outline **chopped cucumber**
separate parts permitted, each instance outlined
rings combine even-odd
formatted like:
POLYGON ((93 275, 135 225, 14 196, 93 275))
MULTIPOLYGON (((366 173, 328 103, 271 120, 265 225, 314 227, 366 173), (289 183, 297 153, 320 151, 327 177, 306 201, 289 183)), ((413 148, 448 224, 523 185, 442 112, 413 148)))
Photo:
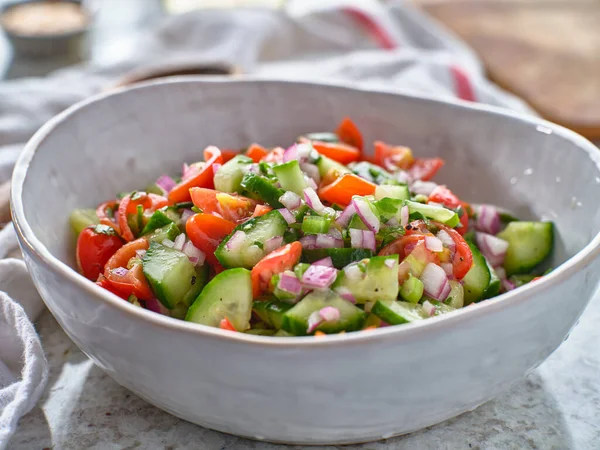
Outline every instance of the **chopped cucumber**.
POLYGON ((433 304, 435 308, 435 312, 434 315, 436 316, 451 312, 456 310, 456 308, 449 305, 445 303, 441 302, 431 299, 427 300, 432 304, 433 304))
POLYGON ((385 322, 391 325, 396 325, 423 320, 425 316, 421 305, 407 302, 396 301, 388 302, 377 301, 370 312, 376 315, 385 322))
POLYGON ((243 333, 252 335, 265 336, 274 336, 275 334, 275 330, 265 329, 251 329, 243 331, 243 333))
POLYGON ((387 301, 391 301, 397 298, 399 288, 398 275, 398 255, 390 255, 388 256, 376 256, 359 262, 346 267, 343 271, 340 271, 336 280, 333 286, 334 290, 345 291, 349 291, 356 299, 357 303, 373 302, 378 300, 387 301))
POLYGON ((529 272, 546 259, 550 254, 553 248, 553 224, 550 222, 510 222, 504 230, 497 235, 497 237, 506 240, 509 244, 504 263, 504 268, 508 276, 519 273, 525 273, 529 272))
POLYGON ((278 337, 292 337, 293 335, 289 333, 282 329, 278 330, 273 336, 278 337))
POLYGON ((282 189, 278 188, 270 181, 266 178, 252 173, 246 173, 241 181, 241 185, 245 190, 249 192, 254 196, 270 205, 272 207, 278 209, 284 207, 278 199, 286 192, 282 189))
POLYGON ((322 216, 310 216, 306 215, 308 216, 304 216, 302 224, 302 231, 306 234, 313 234, 328 233, 331 223, 331 218, 322 216))
POLYGON ((369 229, 366 225, 358 215, 359 214, 354 214, 349 222, 348 227, 349 228, 363 230, 369 230, 369 229))
POLYGON ((460 223, 460 219, 457 213, 444 207, 424 204, 408 200, 404 203, 408 206, 410 214, 419 213, 427 218, 444 224, 452 228, 456 227, 460 223))
POLYGON ((489 285, 491 280, 491 274, 486 260, 473 242, 468 240, 466 241, 470 248, 473 256, 473 265, 467 274, 463 279, 464 295, 464 304, 467 305, 471 303, 480 301, 483 297, 485 292, 489 285))
POLYGON ((219 261, 225 268, 240 267, 244 267, 250 269, 260 261, 266 254, 265 250, 253 243, 264 243, 269 239, 276 236, 282 236, 286 230, 288 225, 286 221, 278 211, 274 210, 262 216, 251 219, 235 228, 233 232, 227 237, 223 241, 215 251, 215 255, 219 261), (228 242, 239 230, 245 234, 242 242, 232 249, 227 246, 228 242))
POLYGON ((312 141, 316 141, 332 143, 339 143, 339 138, 336 133, 328 132, 314 132, 310 133, 301 136, 312 141))
POLYGON ((520 287, 532 281, 536 276, 537 275, 529 274, 523 274, 519 275, 514 275, 510 277, 510 281, 517 287, 520 287))
MULTIPOLYGON (((298 263, 294 268, 294 272, 297 277, 297 278, 302 279, 303 276, 306 271, 310 266, 310 264, 304 263, 298 263)), ((319 258, 317 259, 321 259, 323 258, 319 258)))
POLYGON ((302 197, 304 190, 308 185, 305 179, 304 174, 301 169, 297 160, 292 160, 286 163, 274 166, 273 170, 278 178, 282 188, 286 191, 291 191, 302 197))
POLYGON ((217 171, 214 177, 214 181, 215 189, 219 191, 231 193, 239 191, 242 180, 249 165, 253 163, 252 159, 243 155, 236 155, 236 156, 220 167, 217 171))
POLYGON ((394 179, 393 175, 386 171, 382 168, 369 162, 363 161, 362 162, 354 163, 350 165, 352 172, 357 175, 366 180, 376 184, 381 185, 385 183, 396 184, 398 182, 394 179))
POLYGON ((285 302, 277 301, 255 301, 253 304, 253 311, 260 319, 271 327, 279 330, 282 327, 283 317, 286 312, 294 306, 294 305, 285 302))
POLYGON ((78 236, 83 230, 89 226, 96 225, 100 223, 95 211, 96 210, 90 209, 75 209, 71 214, 69 218, 70 223, 72 228, 78 236))
POLYGON ((316 164, 318 168, 321 177, 325 177, 330 171, 335 170, 339 176, 345 174, 352 172, 345 166, 325 156, 321 155, 320 159, 318 160, 316 164))
POLYGON ((179 229, 175 223, 172 223, 164 227, 156 229, 153 233, 148 236, 148 239, 152 242, 162 243, 166 239, 170 239, 168 240, 174 241, 177 236, 181 233, 179 229))
POLYGON ((407 185, 381 185, 376 187, 375 194, 376 200, 381 200, 384 198, 388 198, 398 200, 410 200, 410 193, 407 185))
POLYGON ((367 249, 343 248, 329 248, 325 249, 311 249, 303 250, 302 255, 302 260, 311 263, 330 256, 334 267, 341 269, 354 262, 360 261, 366 258, 371 258, 373 255, 372 251, 367 249))
POLYGON ((198 270, 184 253, 164 246, 152 241, 142 260, 143 273, 148 280, 153 292, 165 307, 172 309, 181 302, 189 305, 203 288, 207 276, 205 267, 198 270))
POLYGON ((185 319, 187 321, 215 327, 219 327, 221 320, 227 318, 237 331, 244 331, 250 328, 250 321, 252 310, 252 284, 250 271, 243 268, 237 268, 224 271, 214 277, 205 287, 189 309, 185 319))
POLYGON ((461 283, 454 280, 449 281, 451 289, 450 293, 444 301, 445 304, 450 306, 456 309, 464 307, 464 289, 461 283))
POLYGON ((148 222, 142 230, 141 235, 145 235, 152 232, 157 229, 161 228, 174 222, 180 219, 173 220, 172 215, 167 213, 167 210, 163 210, 159 209, 153 213, 148 222))
POLYGON ((419 279, 412 275, 409 275, 409 277, 402 285, 400 289, 400 295, 406 302, 417 304, 423 295, 424 287, 423 282, 419 279))
POLYGON ((496 273, 494 269, 486 257, 486 262, 488 269, 490 273, 490 282, 483 295, 483 299, 486 299, 494 297, 498 295, 500 291, 501 283, 500 279, 496 273))
POLYGON ((330 306, 338 309, 340 313, 340 319, 333 322, 323 322, 315 329, 327 333, 337 333, 341 331, 356 331, 361 329, 366 317, 366 313, 341 297, 332 291, 314 291, 309 294, 284 314, 282 322, 282 329, 296 336, 308 335, 308 319, 313 312, 319 311, 325 307, 330 306))

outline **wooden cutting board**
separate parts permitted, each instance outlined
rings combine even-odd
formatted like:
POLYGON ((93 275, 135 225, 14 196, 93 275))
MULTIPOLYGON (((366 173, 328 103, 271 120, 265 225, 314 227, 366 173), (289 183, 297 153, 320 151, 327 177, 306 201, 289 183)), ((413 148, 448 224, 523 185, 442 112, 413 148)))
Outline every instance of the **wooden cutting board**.
POLYGON ((524 99, 545 118, 570 128, 592 139, 600 139, 600 0, 413 0, 466 41, 481 57, 491 79, 504 88, 524 99))

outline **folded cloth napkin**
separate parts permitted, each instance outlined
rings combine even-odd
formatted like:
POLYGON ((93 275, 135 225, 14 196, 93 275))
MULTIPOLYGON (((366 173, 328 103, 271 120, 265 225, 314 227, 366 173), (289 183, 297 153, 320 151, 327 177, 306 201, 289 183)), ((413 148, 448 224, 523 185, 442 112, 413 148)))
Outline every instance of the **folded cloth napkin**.
MULTIPOLYGON (((404 89, 450 98, 458 98, 528 111, 524 104, 487 81, 476 57, 462 43, 418 12, 397 1, 384 5, 374 0, 332 0, 327 2, 293 2, 287 12, 260 10, 220 11, 204 11, 169 18, 160 27, 143 35, 135 54, 125 61, 107 66, 90 65, 59 71, 44 79, 28 79, 0 83, 0 183, 7 181, 22 144, 50 117, 79 100, 110 87, 128 70, 162 62, 171 63, 212 61, 217 60, 234 64, 244 72, 266 77, 352 82, 385 90, 404 89), (307 9, 307 3, 318 4, 307 9)), ((20 417, 33 407, 43 391, 47 377, 47 366, 38 337, 31 323, 42 309, 42 304, 28 276, 23 261, 4 258, 17 247, 13 227, 8 225, 0 233, 0 426, 0 448, 4 448, 20 417)))

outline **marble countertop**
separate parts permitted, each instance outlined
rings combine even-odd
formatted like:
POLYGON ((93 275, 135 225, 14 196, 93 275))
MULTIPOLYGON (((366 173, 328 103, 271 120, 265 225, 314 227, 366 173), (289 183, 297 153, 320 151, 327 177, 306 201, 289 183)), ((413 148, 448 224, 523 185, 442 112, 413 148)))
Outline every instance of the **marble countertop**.
MULTIPOLYGON (((425 430, 390 440, 342 448, 361 450, 408 449, 528 449, 585 450, 600 449, 600 319, 600 290, 566 342, 544 363, 526 378, 518 382, 510 391, 475 410, 425 430)), ((205 429, 174 417, 145 402, 117 384, 92 363, 68 338, 49 313, 44 312, 37 324, 49 360, 51 373, 47 391, 36 408, 22 419, 10 446, 13 450, 54 449, 189 449, 214 450, 237 449, 283 450, 302 448, 255 442, 205 429)), ((338 447, 310 447, 325 449, 338 447)))

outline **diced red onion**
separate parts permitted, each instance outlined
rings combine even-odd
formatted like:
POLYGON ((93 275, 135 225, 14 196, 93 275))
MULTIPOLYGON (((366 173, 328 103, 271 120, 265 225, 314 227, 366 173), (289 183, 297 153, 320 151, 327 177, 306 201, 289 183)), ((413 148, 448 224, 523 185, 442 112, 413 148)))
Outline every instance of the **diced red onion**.
POLYGON ((476 242, 481 251, 484 255, 494 267, 502 265, 504 261, 509 244, 508 242, 490 234, 480 232, 476 232, 475 236, 476 242))
POLYGON ((356 304, 356 298, 348 288, 342 286, 337 288, 336 287, 336 292, 344 299, 348 301, 353 304, 356 304))
POLYGON ((343 238, 342 234, 337 228, 333 227, 331 227, 327 234, 328 234, 337 239, 341 239, 340 240, 343 238))
POLYGON ((280 208, 282 209, 278 209, 278 210, 288 224, 292 224, 296 222, 296 220, 293 214, 286 208, 280 208))
POLYGON ((478 231, 484 232, 493 235, 497 234, 500 231, 501 227, 500 215, 495 207, 488 205, 479 205, 478 211, 477 218, 475 222, 475 226, 478 231))
POLYGON ((349 231, 351 242, 351 247, 354 248, 362 248, 363 242, 363 235, 362 230, 354 229, 352 227, 349 231))
POLYGON ((375 235, 373 231, 367 230, 362 230, 362 244, 363 248, 376 252, 376 240, 375 235))
POLYGON ((300 295, 302 291, 302 286, 300 281, 291 271, 286 271, 280 275, 278 287, 283 290, 292 294, 296 295, 300 295))
POLYGON ((138 258, 142 259, 145 255, 146 254, 146 250, 141 249, 137 249, 139 250, 136 250, 136 254, 138 258))
POLYGON ((313 332, 323 321, 323 319, 320 314, 320 311, 317 310, 310 314, 308 321, 307 333, 309 334, 313 332))
POLYGON ((358 266, 357 264, 352 264, 347 266, 343 269, 346 277, 347 277, 349 281, 356 281, 360 280, 364 278, 365 274, 358 266))
POLYGON ((435 314, 436 310, 435 306, 433 304, 426 300, 423 304, 422 306, 425 313, 427 315, 431 317, 432 316, 435 314))
POLYGON ((283 237, 281 236, 275 236, 265 241, 264 245, 264 249, 267 254, 281 247, 283 243, 283 237))
POLYGON ((151 300, 147 300, 144 302, 147 309, 156 313, 160 314, 164 314, 164 310, 161 303, 156 299, 149 299, 151 300))
POLYGON ((306 175, 304 175, 304 178, 309 187, 315 190, 319 187, 318 186, 315 181, 315 180, 311 178, 306 175))
POLYGON ((241 247, 245 241, 246 235, 243 231, 239 230, 238 229, 228 241, 226 245, 226 248, 231 251, 238 251, 241 247))
POLYGON ((297 150, 298 144, 294 144, 287 148, 283 154, 283 162, 286 163, 290 161, 298 159, 297 156, 297 150))
POLYGON ((354 214, 356 213, 356 209, 352 203, 346 207, 341 214, 336 220, 335 222, 342 227, 346 227, 354 214))
POLYGON ((212 163, 213 176, 216 175, 217 172, 222 165, 223 164, 218 163, 214 163, 213 165, 212 163))
POLYGON ((309 288, 320 289, 328 288, 335 280, 337 276, 337 271, 335 268, 316 265, 311 265, 305 272, 302 278, 303 285, 309 288))
POLYGON ((343 240, 334 237, 328 234, 317 234, 316 241, 316 248, 343 248, 343 240))
POLYGON ((425 235, 425 245, 427 249, 433 252, 441 252, 445 249, 441 240, 434 236, 425 235))
POLYGON ((375 233, 379 232, 380 226, 380 220, 372 210, 370 204, 364 199, 355 197, 352 201, 357 213, 364 223, 369 229, 375 233))
POLYGON ((315 249, 316 247, 316 242, 317 236, 315 235, 309 235, 301 238, 299 241, 304 249, 315 249))
POLYGON ((305 162, 313 149, 313 147, 311 143, 301 143, 296 145, 296 157, 301 164, 305 162))
POLYGON ((399 225, 398 219, 394 218, 396 217, 391 217, 386 223, 387 226, 396 227, 399 225))
POLYGON ((186 240, 186 235, 182 233, 176 237, 174 242, 173 249, 180 251, 182 251, 184 245, 186 240))
POLYGON ((451 291, 451 287, 449 283, 448 278, 444 270, 439 266, 433 263, 428 263, 421 274, 420 278, 423 283, 425 293, 431 297, 439 301, 445 300, 451 291))
POLYGON ((440 264, 440 265, 448 277, 454 276, 453 275, 453 267, 452 263, 444 262, 440 264))
POLYGON ((395 177, 397 181, 404 184, 408 184, 412 182, 412 178, 408 172, 403 170, 399 170, 395 173, 395 177))
POLYGON ((331 217, 332 218, 336 216, 336 212, 333 208, 329 207, 325 207, 323 210, 322 215, 331 217))
POLYGON ((162 241, 162 245, 169 248, 173 248, 174 244, 174 242, 169 239, 165 239, 162 241))
POLYGON ((286 191, 278 200, 288 209, 295 209, 301 206, 302 202, 301 198, 295 193, 291 191, 286 191))
POLYGON ((427 181, 415 180, 411 185, 410 189, 413 193, 422 195, 429 196, 432 192, 437 186, 435 182, 427 181))
POLYGON ((306 203, 309 207, 313 209, 318 213, 322 213, 325 208, 314 189, 310 187, 306 187, 303 191, 306 203))
POLYGON ((497 267, 493 269, 500 280, 504 280, 508 278, 507 277, 505 269, 502 267, 497 267))
POLYGON ((112 273, 113 273, 118 276, 125 276, 128 274, 129 270, 123 267, 118 267, 114 269, 112 269, 112 273))
POLYGON ((452 251, 454 251, 456 247, 456 243, 455 242, 448 232, 444 230, 440 230, 437 234, 437 238, 441 241, 444 246, 448 248, 452 251))
POLYGON ((249 164, 247 167, 247 173, 253 173, 257 175, 261 174, 260 173, 260 169, 258 164, 254 163, 253 164, 249 164))
POLYGON ((191 262, 196 265, 200 265, 204 263, 205 259, 205 254, 201 250, 194 246, 194 245, 191 241, 187 241, 183 247, 183 252, 187 255, 191 262))
POLYGON ((155 184, 162 189, 165 193, 169 193, 176 185, 175 181, 170 177, 166 175, 161 175, 157 180, 155 184))
POLYGON ((400 225, 405 228, 408 224, 409 220, 409 209, 406 205, 401 208, 400 213, 400 225))
POLYGON ((339 309, 335 307, 330 306, 326 306, 319 311, 319 314, 324 321, 327 322, 335 322, 339 320, 341 316, 339 309))
POLYGON ((324 258, 314 262, 313 264, 327 267, 333 267, 333 263, 331 257, 328 257, 324 258))
POLYGON ((385 260, 384 263, 389 269, 393 269, 395 267, 396 263, 397 262, 393 259, 389 258, 385 260))
POLYGON ((318 167, 314 164, 313 164, 305 162, 300 164, 300 166, 303 172, 316 183, 320 183, 321 177, 320 178, 320 173, 318 167))
POLYGON ((184 209, 182 213, 181 219, 183 222, 187 222, 187 220, 195 214, 191 209, 184 209))
POLYGON ((516 289, 516 285, 511 281, 507 279, 503 279, 502 281, 501 279, 501 284, 504 291, 507 292, 516 289))
POLYGON ((184 170, 182 174, 182 181, 184 181, 191 178, 199 173, 204 164, 205 163, 199 163, 189 166, 186 164, 184 164, 184 170))

